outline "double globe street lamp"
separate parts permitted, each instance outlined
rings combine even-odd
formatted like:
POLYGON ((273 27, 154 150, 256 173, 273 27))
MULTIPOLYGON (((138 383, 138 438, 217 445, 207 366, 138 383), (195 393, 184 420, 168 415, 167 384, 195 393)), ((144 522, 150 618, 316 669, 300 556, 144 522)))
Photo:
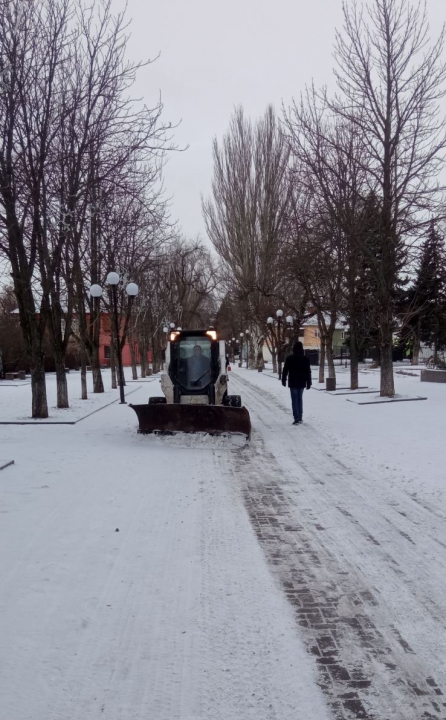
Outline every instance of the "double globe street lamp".
POLYGON ((243 359, 243 341, 244 333, 242 332, 240 332, 240 340, 239 359, 239 365, 240 369, 242 367, 243 359))
MULTIPOLYGON (((277 336, 274 329, 275 320, 271 316, 267 318, 267 324, 269 325, 271 333, 277 349, 278 363, 278 369, 279 379, 281 379, 282 371, 283 350, 285 337, 285 327, 283 324, 283 310, 279 309, 276 311, 277 325, 277 336)), ((287 327, 289 331, 293 326, 293 317, 289 314, 286 318, 287 327)))
MULTIPOLYGON (((122 353, 120 331, 120 325, 118 315, 118 306, 117 289, 120 282, 120 275, 113 271, 107 274, 106 283, 111 289, 112 306, 114 319, 116 344, 118 360, 120 397, 120 404, 126 404, 124 392, 124 377, 122 359, 122 353)), ((128 314, 130 315, 132 305, 134 298, 138 295, 139 289, 136 283, 130 282, 125 286, 125 291, 129 299, 129 303, 128 314)), ((103 288, 98 284, 93 284, 90 288, 90 293, 91 297, 100 299, 103 294, 103 288)), ((123 336, 125 337, 126 328, 125 326, 123 336)))

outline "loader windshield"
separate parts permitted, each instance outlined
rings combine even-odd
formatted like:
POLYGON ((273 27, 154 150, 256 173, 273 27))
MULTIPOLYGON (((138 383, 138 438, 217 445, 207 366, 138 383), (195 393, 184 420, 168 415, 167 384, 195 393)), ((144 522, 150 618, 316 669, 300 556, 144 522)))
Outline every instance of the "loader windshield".
POLYGON ((207 388, 211 380, 211 340, 202 336, 196 337, 186 337, 180 340, 178 345, 176 375, 178 380, 186 390, 194 391, 207 388))

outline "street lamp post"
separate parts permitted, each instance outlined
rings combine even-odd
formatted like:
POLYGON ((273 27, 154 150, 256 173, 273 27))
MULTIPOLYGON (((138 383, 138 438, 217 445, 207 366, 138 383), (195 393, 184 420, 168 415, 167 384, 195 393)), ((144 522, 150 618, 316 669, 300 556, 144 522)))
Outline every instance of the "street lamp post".
POLYGON ((240 342, 240 350, 239 365, 240 369, 242 367, 243 357, 243 340, 244 334, 242 331, 240 334, 241 341, 240 342))
POLYGON ((279 380, 281 379, 282 371, 282 350, 283 340, 281 334, 281 326, 283 314, 283 311, 279 309, 276 313, 278 328, 278 370, 279 380))
MULTIPOLYGON (((272 337, 273 341, 273 345, 276 349, 277 351, 277 345, 275 333, 274 328, 274 320, 271 316, 267 318, 267 323, 270 328, 270 330, 272 337)), ((274 356, 273 358, 273 373, 274 371, 274 356)))
POLYGON ((249 330, 247 330, 245 331, 246 341, 246 367, 248 370, 249 366, 249 347, 250 335, 249 330))
POLYGON ((235 363, 235 352, 236 340, 234 336, 232 339, 232 344, 231 342, 232 348, 232 362, 235 363))
POLYGON ((292 316, 288 315, 286 318, 288 334, 288 340, 290 347, 291 345, 291 341, 293 326, 294 321, 292 316))
MULTIPOLYGON (((124 377, 122 359, 122 353, 118 312, 117 287, 120 281, 119 273, 111 272, 107 276, 106 283, 111 287, 112 307, 114 319, 115 331, 117 349, 119 376, 120 400, 120 404, 126 404, 124 392, 124 377)), ((137 285, 131 282, 127 284, 125 289, 129 299, 129 313, 131 308, 134 298, 138 295, 139 290, 137 285)), ((90 296, 98 298, 102 297, 103 293, 102 286, 95 284, 90 287, 90 296)))
POLYGON ((167 325, 163 327, 163 332, 165 335, 165 340, 163 344, 162 353, 162 368, 160 369, 164 370, 165 358, 167 349, 168 339, 169 328, 167 325))

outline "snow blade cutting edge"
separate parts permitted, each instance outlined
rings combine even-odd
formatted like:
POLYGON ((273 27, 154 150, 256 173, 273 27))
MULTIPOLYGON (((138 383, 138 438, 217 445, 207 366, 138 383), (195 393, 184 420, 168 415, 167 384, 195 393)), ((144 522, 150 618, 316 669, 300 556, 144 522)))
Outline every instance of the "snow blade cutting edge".
POLYGON ((187 433, 206 433, 210 435, 239 434, 249 439, 251 434, 251 425, 249 411, 244 407, 238 408, 210 405, 193 405, 176 403, 174 404, 157 404, 151 405, 147 404, 129 405, 136 412, 139 422, 138 432, 144 434, 156 433, 163 434, 173 434, 178 432, 187 433))

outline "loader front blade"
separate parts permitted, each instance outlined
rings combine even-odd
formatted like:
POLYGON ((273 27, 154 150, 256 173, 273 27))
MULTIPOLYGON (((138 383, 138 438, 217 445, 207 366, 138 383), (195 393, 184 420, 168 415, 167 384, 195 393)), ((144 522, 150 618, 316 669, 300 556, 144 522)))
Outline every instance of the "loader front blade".
POLYGON ((136 405, 130 404, 138 416, 139 424, 138 432, 145 434, 153 433, 166 434, 171 434, 179 432, 188 433, 206 433, 210 435, 235 434, 243 435, 249 440, 251 432, 251 425, 249 413, 245 407, 235 408, 223 406, 176 404, 140 404, 136 405))

